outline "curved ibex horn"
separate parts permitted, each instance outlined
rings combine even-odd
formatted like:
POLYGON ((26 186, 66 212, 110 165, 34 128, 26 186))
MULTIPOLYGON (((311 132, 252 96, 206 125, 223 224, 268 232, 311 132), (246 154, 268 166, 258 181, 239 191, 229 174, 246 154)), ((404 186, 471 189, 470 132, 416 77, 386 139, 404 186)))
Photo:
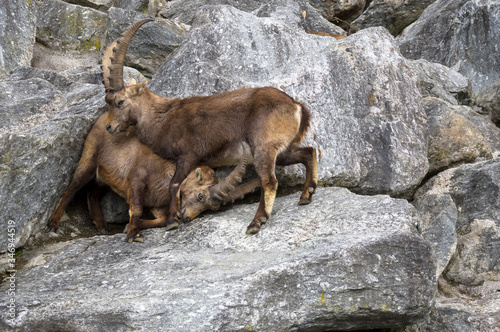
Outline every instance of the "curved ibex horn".
POLYGON ((247 143, 242 142, 243 154, 238 164, 232 172, 225 178, 222 181, 210 188, 210 198, 214 201, 223 201, 227 196, 229 192, 233 191, 238 184, 242 181, 242 178, 245 173, 248 160, 250 153, 250 149, 247 143))
POLYGON ((123 75, 123 70, 125 55, 129 44, 136 31, 144 24, 154 20, 149 18, 134 23, 123 32, 119 39, 110 44, 104 52, 102 61, 103 81, 107 92, 112 93, 118 92, 124 88, 123 75))

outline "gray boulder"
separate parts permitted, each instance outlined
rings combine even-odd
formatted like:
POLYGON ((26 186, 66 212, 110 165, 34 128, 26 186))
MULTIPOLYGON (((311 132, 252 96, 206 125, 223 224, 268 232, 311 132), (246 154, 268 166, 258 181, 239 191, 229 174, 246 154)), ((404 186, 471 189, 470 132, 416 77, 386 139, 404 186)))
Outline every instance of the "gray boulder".
POLYGON ((419 18, 422 13, 434 0, 393 0, 389 1, 385 0, 372 0, 361 15, 357 19, 352 22, 353 31, 358 31, 365 28, 378 26, 382 26, 388 29, 392 35, 396 36, 400 34, 401 31, 419 18))
POLYGON ((50 48, 60 51, 75 51, 81 53, 99 53, 104 40, 106 29, 106 14, 97 10, 86 7, 70 4, 57 0, 48 0, 42 2, 38 8, 37 19, 37 40, 44 45, 50 48))
MULTIPOLYGON (((117 2, 119 1, 117 0, 65 0, 65 2, 78 5, 81 6, 88 7, 99 10, 103 12, 105 12, 117 2)), ((144 1, 148 1, 146 0, 141 0, 144 1)), ((129 0, 132 1, 134 0, 129 0)))
MULTIPOLYGON (((227 6, 209 6, 199 11, 189 36, 178 49, 160 68, 151 80, 150 89, 156 93, 170 97, 185 97, 195 95, 208 95, 243 87, 274 86, 284 91, 297 100, 306 103, 312 111, 313 119, 312 127, 304 144, 316 147, 319 153, 319 178, 321 183, 345 186, 361 193, 386 193, 396 196, 404 196, 414 189, 426 174, 428 169, 425 118, 417 85, 417 77, 400 54, 391 35, 383 28, 367 29, 339 42, 333 38, 307 34, 299 30, 293 30, 280 21, 264 17, 260 18, 227 6)), ((298 183, 303 168, 293 166, 282 171, 281 183, 298 183)))
POLYGON ((434 63, 423 59, 418 60, 413 60, 407 61, 413 70, 414 69, 418 76, 420 91, 423 97, 434 97, 442 99, 454 105, 469 103, 471 96, 471 88, 468 78, 454 70, 438 63, 434 63))
POLYGON ((483 109, 486 113, 490 114, 493 122, 500 126, 500 78, 496 83, 484 92, 477 95, 475 99, 475 103, 483 109))
POLYGON ((495 280, 500 281, 500 188, 500 174, 498 170, 500 163, 500 157, 489 161, 461 166, 457 168, 447 170, 430 179, 416 194, 416 199, 422 199, 430 195, 451 195, 459 213, 456 223, 456 230, 458 235, 457 248, 444 274, 447 279, 469 286, 474 286, 487 280, 495 280))
POLYGON ((337 34, 346 34, 341 28, 329 22, 312 6, 305 0, 257 0, 251 1, 217 0, 180 0, 174 1, 168 9, 161 11, 160 15, 166 18, 182 22, 189 25, 193 24, 197 12, 205 5, 228 5, 245 12, 250 13, 258 17, 271 17, 278 20, 294 29, 298 28, 302 30, 307 30, 302 17, 302 11, 306 11, 306 18, 308 27, 315 31, 337 34))
POLYGON ((497 81, 500 74, 500 59, 497 55, 500 42, 500 5, 497 1, 481 0, 438 0, 428 7, 416 22, 407 28, 398 39, 402 54, 411 59, 424 59, 451 67, 470 79, 473 93, 478 94, 484 89, 488 90, 497 81))
POLYGON ((438 278, 447 266, 456 249, 457 243, 456 221, 458 216, 458 212, 455 204, 449 194, 429 194, 415 200, 413 203, 420 218, 420 222, 418 226, 423 238, 430 242, 434 251, 434 257, 436 261, 436 278, 438 278))
MULTIPOLYGON (((126 65, 139 69, 147 76, 152 76, 169 55, 177 48, 182 39, 176 30, 169 28, 172 26, 162 25, 160 20, 158 23, 149 23, 140 29, 136 34, 130 43, 125 61, 126 65)), ((107 44, 111 43, 118 38, 125 29, 132 23, 136 21, 148 18, 146 14, 112 7, 108 12, 107 44)))
POLYGON ((365 8, 366 0, 349 0, 345 1, 331 0, 309 0, 309 3, 315 8, 316 8, 321 15, 331 22, 337 24, 344 27, 346 23, 349 23, 356 19, 362 13, 365 8))
POLYGON ((18 66, 25 66, 30 64, 33 54, 33 45, 35 41, 36 27, 36 16, 37 6, 35 1, 18 1, 0 0, 0 78, 10 74, 11 70, 18 66))
POLYGON ((492 158, 494 149, 499 144, 500 131, 490 123, 492 133, 496 133, 497 139, 493 141, 491 145, 482 130, 486 131, 488 127, 486 124, 489 120, 483 118, 483 128, 479 127, 459 113, 460 109, 463 113, 475 113, 470 107, 464 106, 454 106, 440 99, 429 97, 431 98, 425 98, 423 103, 428 117, 429 139, 428 144, 429 172, 434 175, 439 171, 465 163, 470 163, 492 158))
MULTIPOLYGON (((125 235, 101 236, 62 243, 47 247, 33 256, 25 269, 16 275, 16 319, 10 321, 5 301, 0 304, 0 328, 10 326, 28 331, 59 330, 86 331, 94 329, 120 331, 138 328, 150 331, 164 330, 187 331, 240 331, 249 330, 276 331, 305 330, 309 331, 384 328, 413 324, 424 319, 432 307, 436 293, 435 269, 430 245, 414 233, 414 226, 418 221, 414 208, 405 201, 383 196, 358 196, 340 188, 321 188, 309 206, 297 206, 298 194, 277 199, 272 217, 258 235, 245 236, 245 228, 250 219, 241 217, 252 215, 258 204, 236 206, 224 212, 206 215, 171 232, 155 229, 145 231, 145 243, 129 244, 123 241, 125 235)), ((0 291, 5 299, 8 285, 0 285, 0 291)))
MULTIPOLYGON (((29 237, 44 227, 52 211, 69 182, 74 168, 79 158, 86 134, 99 115, 105 110, 104 93, 101 85, 85 83, 74 83, 60 74, 34 69, 26 69, 15 72, 15 80, 0 81, 1 88, 12 93, 2 95, 0 112, 3 118, 9 118, 9 122, 3 122, 0 131, 0 197, 16 197, 4 201, 0 210, 0 227, 6 229, 9 220, 15 221, 15 246, 19 247, 25 244, 29 237)), ((5 251, 8 243, 7 236, 0 239, 0 251, 5 251)))

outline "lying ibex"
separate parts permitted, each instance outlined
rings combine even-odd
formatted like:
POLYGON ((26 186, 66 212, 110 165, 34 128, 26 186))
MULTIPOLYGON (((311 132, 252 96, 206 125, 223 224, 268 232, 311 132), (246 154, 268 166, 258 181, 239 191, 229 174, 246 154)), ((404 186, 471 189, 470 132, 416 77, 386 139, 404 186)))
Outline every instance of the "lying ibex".
POLYGON ((245 141, 251 148, 254 166, 261 183, 261 195, 259 207, 247 230, 248 234, 256 233, 268 219, 272 211, 278 183, 275 174, 275 166, 302 163, 306 168, 305 186, 300 198, 299 204, 309 204, 317 185, 317 170, 316 153, 314 147, 300 147, 299 144, 310 125, 310 113, 306 106, 294 100, 282 91, 271 87, 257 88, 247 88, 205 97, 176 98, 172 99, 154 94, 146 87, 146 82, 125 87, 123 81, 123 62, 128 45, 136 31, 149 20, 142 20, 131 25, 120 38, 108 47, 103 57, 103 75, 107 93, 106 100, 109 106, 107 129, 110 134, 117 134, 124 131, 131 126, 135 127, 139 139, 156 153, 165 158, 174 160, 176 164, 176 171, 170 183, 170 202, 167 229, 174 229, 180 224, 176 217, 180 209, 176 196, 180 184, 197 165, 206 165, 212 167, 235 164, 239 158, 238 152, 241 141, 245 141))
MULTIPOLYGON (((163 227, 166 222, 170 197, 168 185, 175 171, 175 164, 158 156, 148 147, 140 143, 132 128, 127 132, 116 135, 111 135, 106 132, 106 113, 97 120, 86 139, 83 152, 70 185, 64 193, 55 211, 49 220, 48 226, 56 230, 59 226, 61 217, 68 204, 82 187, 96 178, 100 182, 106 184, 126 200, 129 205, 130 221, 128 226, 127 237, 129 241, 142 241, 141 230, 154 227, 163 227), (152 220, 139 219, 143 212, 143 207, 149 207, 156 219, 152 220)), ((247 193, 251 192, 259 185, 251 181, 235 189, 245 171, 246 166, 249 155, 249 148, 243 143, 243 150, 239 164, 228 177, 219 182, 213 170, 206 166, 197 167, 180 186, 184 195, 182 209, 193 218, 206 209, 217 210, 221 205, 243 197, 247 193), (192 196, 199 198, 193 200, 192 196)), ((100 208, 98 191, 93 190, 88 192, 88 199, 90 215, 98 230, 104 230, 107 226, 100 208)))

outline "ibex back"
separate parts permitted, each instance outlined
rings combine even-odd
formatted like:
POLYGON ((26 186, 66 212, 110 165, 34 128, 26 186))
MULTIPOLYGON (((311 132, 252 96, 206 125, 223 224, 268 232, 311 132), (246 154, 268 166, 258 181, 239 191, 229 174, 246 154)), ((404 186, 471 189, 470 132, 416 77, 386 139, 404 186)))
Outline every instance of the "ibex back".
POLYGON ((254 166, 261 183, 261 195, 259 207, 247 230, 249 234, 256 233, 269 218, 274 202, 278 183, 275 174, 275 166, 302 163, 306 168, 306 180, 299 204, 309 204, 317 185, 317 166, 315 149, 311 147, 299 147, 300 142, 310 126, 310 111, 302 104, 295 101, 282 91, 271 87, 242 89, 210 96, 183 98, 168 98, 154 94, 146 87, 146 82, 125 87, 123 83, 123 63, 127 47, 134 34, 149 19, 133 23, 118 40, 108 47, 103 57, 103 77, 107 92, 106 101, 109 106, 107 129, 112 135, 126 130, 130 126, 135 126, 139 139, 157 154, 175 161, 176 171, 170 183, 170 200, 167 228, 175 228, 179 223, 176 217, 180 209, 176 196, 179 185, 197 165, 204 164, 213 167, 225 165, 234 165, 239 159, 238 149, 242 140, 250 146, 253 157, 254 166))

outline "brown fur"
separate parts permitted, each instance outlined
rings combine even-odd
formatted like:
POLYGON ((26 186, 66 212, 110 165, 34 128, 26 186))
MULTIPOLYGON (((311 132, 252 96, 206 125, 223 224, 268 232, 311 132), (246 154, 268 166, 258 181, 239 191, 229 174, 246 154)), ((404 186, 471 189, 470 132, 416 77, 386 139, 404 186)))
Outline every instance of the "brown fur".
MULTIPOLYGON (((85 142, 84 149, 71 183, 63 195, 57 207, 48 222, 48 226, 56 230, 59 226, 61 217, 68 204, 79 190, 88 183, 96 179, 101 183, 107 185, 127 201, 130 209, 130 220, 126 237, 130 240, 141 241, 141 230, 154 227, 161 227, 166 225, 168 206, 170 200, 169 183, 175 171, 175 164, 170 160, 164 159, 153 153, 151 149, 140 143, 133 129, 118 135, 111 135, 106 132, 106 113, 96 121, 85 142), (152 220, 146 220, 140 219, 143 212, 143 207, 149 207, 156 219, 152 220)), ((201 166, 191 173, 189 179, 183 182, 181 189, 187 194, 189 192, 209 194, 209 189, 220 183, 213 170, 205 166, 201 166), (204 181, 195 181, 194 174, 204 181)), ((98 186, 94 185, 88 194, 89 210, 92 220, 98 229, 102 231, 107 228, 100 206, 99 199, 98 186)), ((186 199, 181 208, 190 212, 190 220, 206 209, 218 209, 223 202, 210 201, 203 204, 197 203, 195 208, 188 205, 190 201, 186 199)), ((238 198, 244 196, 250 189, 242 192, 244 187, 238 189, 239 194, 238 198)))
POLYGON ((298 145, 310 125, 310 111, 302 104, 294 101, 290 96, 279 90, 271 87, 257 88, 246 88, 210 96, 171 99, 154 94, 147 89, 145 82, 135 85, 124 87, 120 81, 123 77, 116 66, 122 62, 127 47, 135 31, 147 21, 140 21, 135 23, 122 34, 118 48, 104 54, 114 54, 102 62, 109 63, 111 83, 107 84, 107 71, 103 71, 105 84, 108 92, 106 98, 109 108, 106 128, 110 133, 115 134, 126 131, 130 126, 135 126, 139 139, 156 153, 165 158, 175 160, 176 170, 170 183, 170 201, 167 225, 178 225, 177 216, 180 210, 177 194, 180 184, 196 166, 202 164, 212 167, 234 164, 239 159, 241 142, 246 142, 250 148, 255 168, 261 182, 261 199, 258 209, 246 232, 255 234, 270 217, 278 183, 275 174, 275 165, 288 165, 299 162, 306 166, 306 182, 299 203, 306 204, 310 202, 317 184, 317 166, 315 150, 311 147, 302 147, 298 145))

